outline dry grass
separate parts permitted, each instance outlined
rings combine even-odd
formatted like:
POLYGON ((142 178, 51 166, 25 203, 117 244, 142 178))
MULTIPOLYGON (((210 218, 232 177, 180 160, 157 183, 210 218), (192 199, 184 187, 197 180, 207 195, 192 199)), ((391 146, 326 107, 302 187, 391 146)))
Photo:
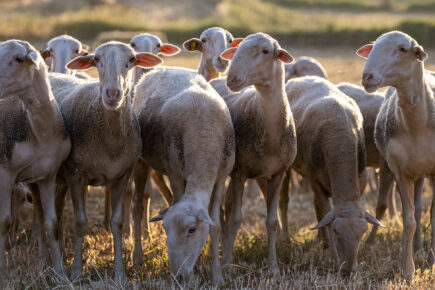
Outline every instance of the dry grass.
MULTIPOLYGON (((425 262, 430 244, 429 211, 431 198, 430 189, 426 188, 424 198, 423 228, 425 253, 417 259, 417 271, 413 282, 409 284, 403 283, 400 278, 400 257, 401 225, 391 223, 388 228, 379 230, 376 244, 372 250, 363 246, 359 255, 359 274, 349 279, 344 279, 336 274, 329 252, 320 245, 316 238, 316 233, 308 229, 316 222, 311 193, 299 189, 291 194, 289 215, 291 239, 291 243, 279 243, 278 254, 281 274, 277 276, 269 276, 266 266, 267 249, 265 221, 266 213, 264 199, 257 193, 245 193, 243 210, 244 220, 239 232, 234 251, 235 264, 231 273, 225 275, 225 288, 238 288, 275 289, 301 288, 390 289, 402 288, 415 289, 426 289, 435 287, 434 275, 425 262)), ((36 241, 30 235, 31 213, 24 218, 17 246, 7 252, 7 273, 2 287, 12 289, 68 288, 89 289, 116 289, 120 287, 112 280, 113 258, 113 247, 111 234, 102 228, 104 195, 101 189, 95 187, 89 195, 88 206, 88 234, 85 238, 83 255, 85 259, 84 278, 71 284, 61 283, 51 268, 39 265, 36 241)), ((145 256, 145 265, 139 269, 133 269, 131 255, 133 247, 133 238, 125 239, 125 253, 124 258, 130 280, 129 289, 156 289, 179 288, 169 274, 164 232, 160 224, 152 224, 153 241, 143 241, 145 256)), ((333 82, 347 81, 358 83, 364 62, 355 56, 353 50, 345 49, 312 49, 288 48, 295 56, 308 55, 315 56, 323 63, 333 82)), ((210 277, 209 259, 206 246, 196 266, 197 277, 193 285, 194 288, 211 288, 210 277)), ((65 263, 68 270, 72 262, 73 248, 73 215, 71 203, 68 202, 65 215, 65 230, 67 256, 65 263)), ((197 67, 198 55, 185 53, 180 56, 165 59, 167 64, 197 67)), ((373 213, 376 196, 367 192, 362 199, 366 209, 373 213)), ((152 199, 151 212, 155 215, 165 204, 159 195, 154 195, 152 199)))

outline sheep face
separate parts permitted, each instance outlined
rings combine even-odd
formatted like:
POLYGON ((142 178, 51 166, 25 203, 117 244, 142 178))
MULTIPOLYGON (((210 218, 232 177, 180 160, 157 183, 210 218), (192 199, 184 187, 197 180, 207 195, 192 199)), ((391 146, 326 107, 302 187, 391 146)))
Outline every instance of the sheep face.
MULTIPOLYGON (((230 47, 237 44, 234 42, 233 44, 234 39, 230 32, 222 28, 218 27, 214 27, 206 30, 201 34, 200 39, 196 38, 193 38, 185 42, 183 45, 188 51, 193 51, 197 50, 202 52, 202 61, 208 64, 221 73, 225 72, 228 68, 229 62, 221 57, 221 53, 230 47)), ((238 39, 237 42, 238 45, 238 39)))
POLYGON ((78 56, 85 55, 88 53, 88 48, 86 45, 82 45, 81 42, 74 38, 67 35, 64 35, 53 38, 47 44, 47 48, 42 51, 41 54, 44 59, 52 58, 52 64, 51 71, 59 73, 63 73, 72 74, 72 70, 67 70, 66 65, 69 61, 78 56))
POLYGON ((256 33, 245 38, 238 48, 234 47, 231 48, 222 53, 222 57, 229 60, 232 60, 227 79, 227 86, 233 91, 238 91, 250 85, 266 86, 271 86, 271 81, 270 73, 276 71, 278 66, 282 69, 283 63, 290 63, 293 61, 293 57, 286 51, 280 48, 280 47, 276 40, 265 34, 261 33, 256 33))
POLYGON ((128 95, 129 91, 131 75, 131 69, 136 66, 149 67, 153 67, 163 62, 160 58, 150 53, 137 53, 128 45, 118 42, 110 42, 101 46, 96 49, 95 54, 85 56, 77 57, 67 64, 67 67, 71 69, 79 69, 83 70, 92 67, 96 67, 99 75, 100 89, 100 93, 104 107, 109 110, 118 110, 125 101, 125 97, 128 95))
POLYGON ((389 86, 399 87, 409 79, 409 72, 414 66, 419 65, 427 58, 427 55, 419 44, 408 35, 398 31, 393 31, 382 35, 376 40, 374 44, 369 44, 362 47, 357 51, 358 55, 367 59, 363 72, 362 79, 362 84, 367 92, 373 92, 382 87, 389 86))
POLYGON ((319 223, 314 229, 318 229, 324 226, 329 226, 331 230, 331 238, 336 248, 338 256, 338 265, 341 271, 345 276, 357 270, 357 256, 363 234, 368 230, 368 223, 384 227, 378 220, 369 214, 356 202, 346 202, 346 203, 335 206, 319 223))
MULTIPOLYGON (((181 50, 177 46, 172 44, 164 43, 158 37, 148 33, 142 33, 144 34, 137 35, 132 38, 130 42, 130 46, 137 52, 148 52, 156 55, 161 54, 168 56, 176 55, 181 50)), ((144 72, 145 73, 147 69, 140 68, 136 68, 134 80, 136 84, 144 72)))
POLYGON ((150 220, 155 221, 163 219, 163 226, 167 235, 167 242, 170 270, 172 274, 186 282, 190 280, 193 274, 193 267, 200 254, 202 249, 206 243, 209 231, 209 226, 212 222, 208 214, 207 210, 193 203, 184 201, 180 201, 172 206, 165 212, 150 220))
POLYGON ((28 78, 32 79, 36 70, 44 69, 42 63, 43 61, 38 52, 27 42, 16 40, 10 40, 0 44, 0 96, 5 97, 3 96, 17 95, 29 88, 31 84, 28 78))

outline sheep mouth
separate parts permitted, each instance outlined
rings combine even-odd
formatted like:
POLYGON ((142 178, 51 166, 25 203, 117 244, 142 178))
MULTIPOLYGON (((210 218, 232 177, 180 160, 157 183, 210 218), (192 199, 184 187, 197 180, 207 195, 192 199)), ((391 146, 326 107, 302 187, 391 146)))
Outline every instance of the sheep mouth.
POLYGON ((365 90, 369 93, 373 93, 381 87, 382 83, 383 82, 378 82, 376 83, 364 83, 363 85, 365 90))

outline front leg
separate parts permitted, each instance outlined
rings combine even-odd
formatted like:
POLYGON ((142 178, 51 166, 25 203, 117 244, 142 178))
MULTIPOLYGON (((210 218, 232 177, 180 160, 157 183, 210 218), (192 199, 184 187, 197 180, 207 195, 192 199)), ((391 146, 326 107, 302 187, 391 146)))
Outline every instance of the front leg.
POLYGON ((407 280, 412 280, 415 269, 413 258, 413 240, 416 228, 416 223, 414 214, 414 182, 410 179, 400 175, 397 179, 397 183, 398 185, 402 203, 402 212, 404 229, 403 233, 402 248, 402 264, 403 278, 407 280))
MULTIPOLYGON (((0 180, 1 184, 0 191, 0 201, 1 199, 0 208, 0 271, 3 273, 5 269, 5 255, 4 255, 6 239, 11 225, 11 195, 15 177, 11 176, 9 173, 4 170, 0 170, 0 180)), ((4 280, 0 278, 0 281, 4 280)))
POLYGON ((103 224, 104 228, 108 231, 110 230, 110 226, 111 210, 111 203, 110 205, 111 197, 111 188, 110 186, 106 186, 104 187, 105 195, 105 202, 104 219, 103 224))
POLYGON ((48 178, 38 182, 39 189, 42 207, 43 208, 44 216, 45 227, 49 241, 53 259, 54 268, 56 272, 62 277, 66 278, 66 274, 64 269, 63 262, 62 254, 60 248, 59 238, 58 231, 58 221, 56 213, 55 201, 56 197, 56 174, 54 174, 48 178))
POLYGON ((112 187, 112 194, 111 199, 112 211, 111 226, 114 244, 114 263, 115 281, 116 281, 124 285, 127 281, 127 277, 122 257, 122 230, 124 214, 124 201, 127 188, 133 168, 132 168, 123 173, 125 174, 115 181, 112 187))
POLYGON ((82 268, 83 264, 82 257, 82 246, 85 233, 86 233, 87 221, 84 202, 84 196, 86 189, 87 184, 84 180, 80 179, 73 182, 70 186, 71 196, 73 203, 75 224, 74 247, 74 261, 72 265, 71 272, 71 279, 74 280, 80 277, 82 273, 82 268))
POLYGON ((414 200, 415 210, 416 230, 414 236, 414 252, 418 251, 423 250, 422 236, 421 227, 422 202, 422 198, 424 189, 424 184, 425 178, 420 178, 414 182, 414 200))
POLYGON ((276 254, 276 248, 277 236, 279 227, 277 215, 278 204, 283 180, 285 176, 285 170, 273 176, 268 182, 267 187, 267 217, 266 224, 268 236, 268 260, 270 268, 273 273, 279 273, 276 254))

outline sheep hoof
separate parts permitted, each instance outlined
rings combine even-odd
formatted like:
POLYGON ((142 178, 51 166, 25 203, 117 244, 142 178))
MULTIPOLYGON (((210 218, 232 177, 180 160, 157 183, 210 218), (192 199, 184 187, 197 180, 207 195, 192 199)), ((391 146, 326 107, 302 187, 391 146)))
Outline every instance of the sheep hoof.
POLYGON ((269 273, 273 275, 278 275, 280 273, 278 265, 275 263, 273 264, 271 264, 269 268, 269 273))
POLYGON ((133 266, 136 268, 138 268, 142 266, 144 262, 143 257, 143 253, 138 253, 134 252, 133 255, 133 266))
POLYGON ((126 274, 125 271, 115 271, 115 281, 120 285, 126 285, 128 283, 128 279, 126 274))
POLYGON ((82 274, 82 270, 80 266, 79 268, 78 266, 74 264, 72 265, 71 274, 71 280, 74 281, 80 278, 82 274))
POLYGON ((217 276, 212 278, 213 284, 215 286, 222 286, 224 284, 224 280, 222 276, 223 275, 215 275, 217 276))

